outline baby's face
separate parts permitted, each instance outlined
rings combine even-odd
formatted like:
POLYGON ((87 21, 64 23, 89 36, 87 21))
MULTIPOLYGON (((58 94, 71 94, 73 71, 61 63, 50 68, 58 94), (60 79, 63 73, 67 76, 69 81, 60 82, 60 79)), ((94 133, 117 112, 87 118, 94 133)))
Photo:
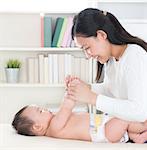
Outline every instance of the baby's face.
POLYGON ((28 117, 28 118, 37 124, 38 124, 42 125, 45 129, 47 128, 53 116, 53 114, 49 111, 46 109, 36 106, 29 106, 24 110, 23 115, 24 116, 28 117))

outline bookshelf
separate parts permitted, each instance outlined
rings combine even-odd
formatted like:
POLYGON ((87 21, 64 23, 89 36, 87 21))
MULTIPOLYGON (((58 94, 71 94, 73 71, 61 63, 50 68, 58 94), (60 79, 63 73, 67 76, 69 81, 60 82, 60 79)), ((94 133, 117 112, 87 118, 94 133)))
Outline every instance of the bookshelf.
MULTIPOLYGON (((83 52, 80 48, 74 47, 41 47, 41 31, 40 33, 41 26, 40 13, 36 12, 6 12, 1 12, 0 15, 0 56, 0 123, 10 123, 15 113, 22 107, 26 105, 33 104, 37 104, 42 106, 47 105, 53 104, 57 104, 61 103, 65 91, 65 87, 64 83, 52 83, 54 84, 46 83, 29 83, 27 73, 28 72, 27 67, 27 58, 35 58, 39 56, 37 55, 43 54, 44 56, 48 56, 48 54, 64 54, 71 55, 77 58, 84 58, 85 56, 83 52), (6 60, 11 58, 16 58, 22 61, 22 66, 20 76, 20 83, 6 83, 5 69, 4 71, 6 60)), ((76 14, 72 12, 49 12, 44 14, 52 17, 52 30, 54 30, 57 17, 64 17, 73 16, 76 14)))
MULTIPOLYGON (((76 47, 41 47, 41 19, 42 13, 18 12, 10 12, 2 12, 4 13, 0 13, 1 21, 0 29, 0 33, 2 33, 0 37, 1 42, 0 43, 0 55, 4 57, 0 60, 1 65, 2 66, 4 67, 4 63, 7 59, 12 58, 17 58, 21 60, 22 60, 23 66, 22 64, 21 75, 19 86, 22 84, 27 84, 27 63, 26 61, 27 57, 37 57, 37 55, 42 54, 46 56, 49 54, 68 54, 78 58, 78 57, 81 58, 85 57, 83 51, 80 49, 76 47)), ((76 14, 72 12, 63 12, 59 13, 57 12, 45 13, 44 11, 43 16, 48 16, 52 18, 52 32, 54 32, 57 18, 60 17, 68 17, 72 16, 72 17, 76 14)), ((4 69, 1 67, 1 71, 0 82, 5 84, 6 80, 5 76, 4 69)), ((34 85, 37 86, 41 87, 43 86, 39 86, 39 83, 34 85)), ((11 86, 13 85, 8 84, 7 87, 11 86)), ((57 85, 56 83, 54 86, 57 85)))

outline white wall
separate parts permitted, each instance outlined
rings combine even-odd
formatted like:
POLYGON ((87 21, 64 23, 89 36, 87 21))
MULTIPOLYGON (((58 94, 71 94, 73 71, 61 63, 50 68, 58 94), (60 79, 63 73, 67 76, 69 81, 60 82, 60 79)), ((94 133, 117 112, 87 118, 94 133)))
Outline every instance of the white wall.
POLYGON ((0 0, 0 12, 33 12, 66 12, 77 12, 87 7, 88 7, 89 1, 89 0, 56 0, 0 0))
POLYGON ((127 31, 129 31, 132 35, 137 36, 144 39, 146 42, 147 40, 147 0, 95 0, 95 7, 101 10, 107 11, 110 12, 117 17, 117 18, 121 23, 127 31))

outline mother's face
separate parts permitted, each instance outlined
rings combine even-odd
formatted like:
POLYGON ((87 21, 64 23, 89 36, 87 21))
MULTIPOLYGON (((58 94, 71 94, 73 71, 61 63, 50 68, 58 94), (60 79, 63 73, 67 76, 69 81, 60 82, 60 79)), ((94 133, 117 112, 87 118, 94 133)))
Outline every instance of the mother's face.
POLYGON ((84 49, 85 55, 86 53, 87 58, 91 58, 91 57, 97 60, 102 64, 106 63, 109 59, 111 55, 111 45, 107 39, 107 35, 102 31, 98 31, 97 33, 97 37, 92 37, 94 36, 88 37, 86 37, 78 36, 74 38, 75 41, 77 46, 83 49, 84 49))

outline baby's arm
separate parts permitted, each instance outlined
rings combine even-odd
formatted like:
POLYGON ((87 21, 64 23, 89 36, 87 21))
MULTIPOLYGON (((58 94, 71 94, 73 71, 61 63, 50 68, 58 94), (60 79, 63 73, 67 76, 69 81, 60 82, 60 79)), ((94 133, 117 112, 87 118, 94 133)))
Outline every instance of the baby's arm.
POLYGON ((52 126, 53 126, 56 131, 59 131, 64 128, 72 113, 72 111, 75 105, 75 101, 68 99, 65 97, 64 96, 64 100, 62 104, 60 109, 52 120, 51 125, 52 126))

